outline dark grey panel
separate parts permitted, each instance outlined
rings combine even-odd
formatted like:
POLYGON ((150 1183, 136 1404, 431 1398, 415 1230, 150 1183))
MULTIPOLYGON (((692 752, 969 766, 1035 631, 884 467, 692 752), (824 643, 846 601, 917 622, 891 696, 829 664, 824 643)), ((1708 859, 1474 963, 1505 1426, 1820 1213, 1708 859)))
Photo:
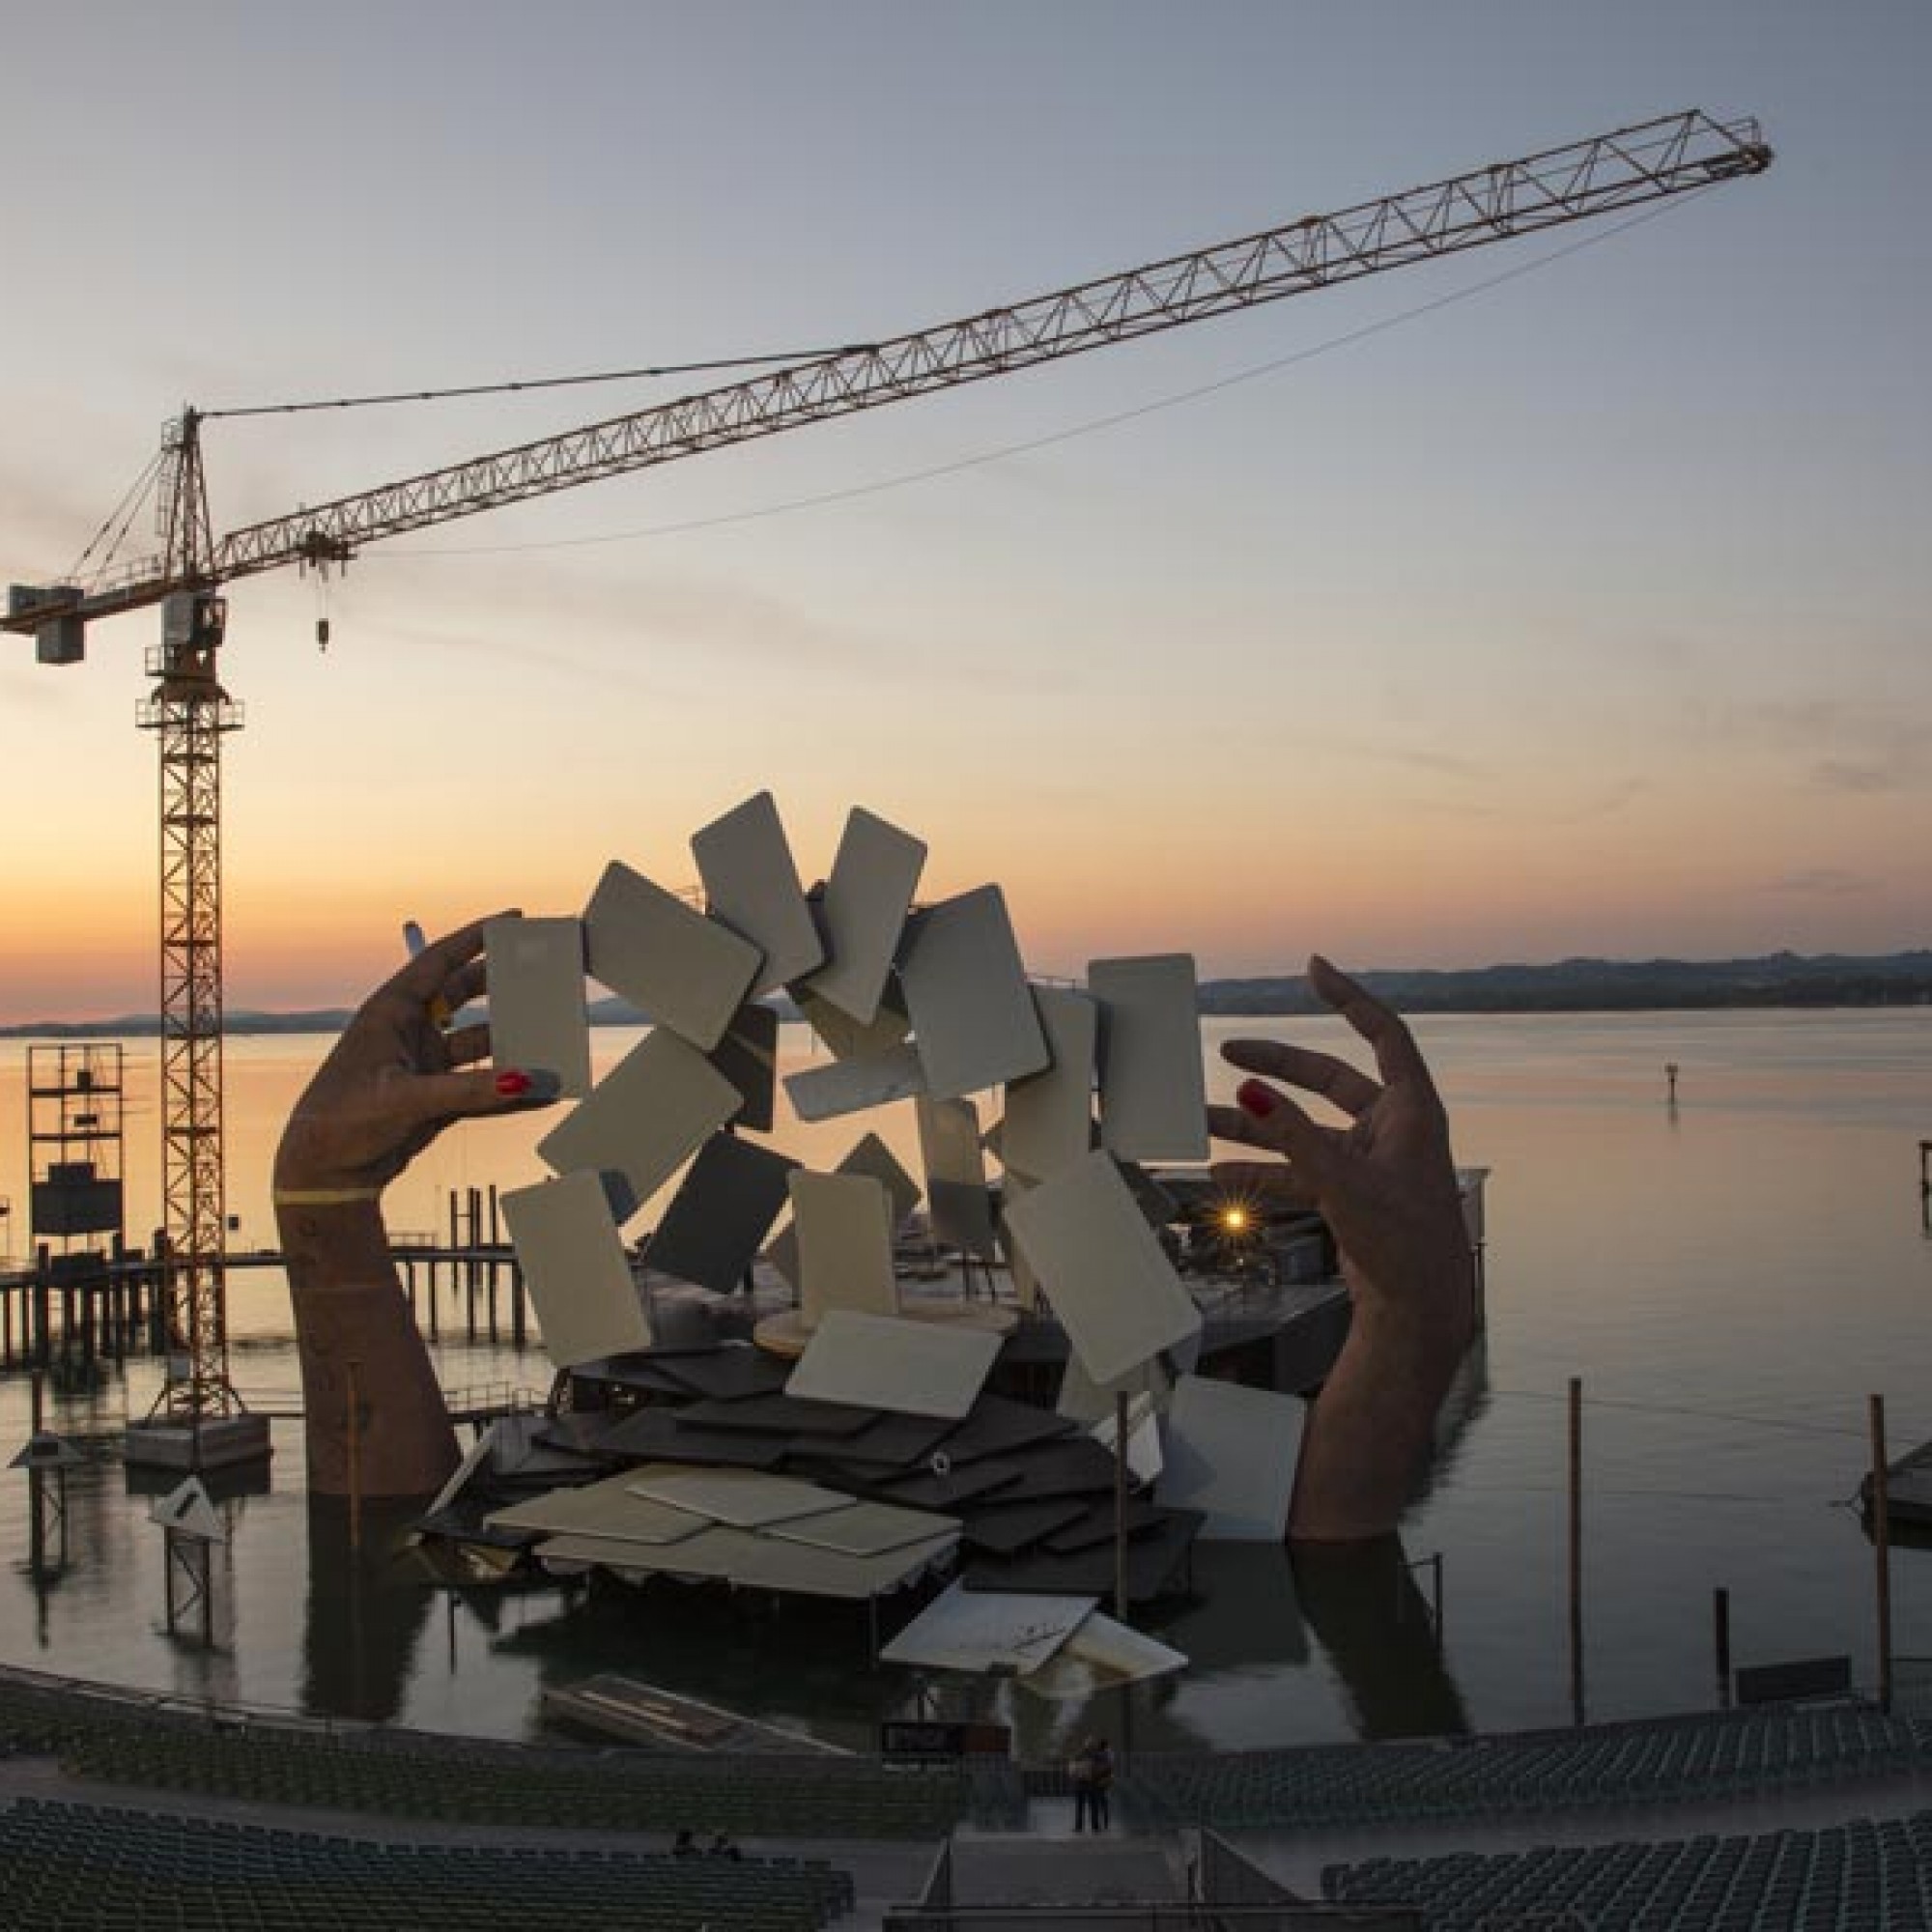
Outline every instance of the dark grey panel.
MULTIPOLYGON (((1072 1554, 1032 1553, 1008 1561, 982 1556, 970 1560, 961 1574, 965 1588, 1036 1594, 1094 1595, 1111 1601, 1116 1586, 1115 1552, 1108 1545, 1072 1554)), ((1126 1553, 1126 1583, 1129 1602, 1146 1603, 1170 1593, 1181 1584, 1201 1520, 1194 1512, 1162 1512, 1165 1520, 1130 1542, 1126 1553)))
POLYGON ((664 1359, 650 1358, 658 1373, 674 1379, 680 1393, 694 1393, 705 1398, 725 1399, 781 1391, 790 1375, 791 1363, 750 1345, 728 1344, 707 1351, 664 1359))
POLYGON ((534 1438, 542 1445, 582 1457, 595 1458, 603 1456, 602 1439, 613 1424, 607 1412, 593 1411, 566 1411, 547 1420, 534 1438))
POLYGON ((1075 1499, 1049 1499, 1001 1506, 996 1498, 989 1504, 969 1506, 962 1520, 962 1545, 988 1554, 1007 1556, 1045 1542, 1055 1532, 1073 1524, 1085 1515, 1085 1505, 1075 1499))
POLYGON ((1025 1465, 1019 1461, 986 1460, 963 1469, 954 1467, 942 1476, 928 1471, 888 1483, 867 1485, 867 1492, 913 1507, 952 1511, 978 1497, 1009 1490, 1024 1475, 1025 1465))
POLYGON ((879 1409, 813 1401, 780 1393, 760 1393, 744 1398, 700 1402, 682 1412, 691 1423, 709 1428, 840 1438, 850 1436, 879 1417, 879 1409))
POLYGON ((684 1178, 645 1251, 646 1265, 721 1293, 729 1293, 739 1286, 787 1199, 787 1177, 798 1161, 721 1132, 704 1143, 684 1178))
POLYGON ((745 1102, 733 1124, 753 1132, 767 1133, 773 1130, 780 1017, 775 1008, 754 1002, 739 1008, 710 1056, 715 1066, 739 1089, 745 1102))
POLYGON ((636 1351, 599 1358, 576 1365, 571 1372, 573 1383, 591 1387, 615 1388, 641 1394, 686 1397, 693 1392, 690 1383, 672 1371, 671 1362, 653 1352, 636 1351))
POLYGON ((1075 1424, 1052 1411, 998 1395, 982 1394, 966 1419, 940 1446, 952 1463, 960 1464, 990 1456, 1009 1456, 1032 1444, 1066 1437, 1074 1433, 1075 1424))
POLYGON ((607 1432, 600 1444, 601 1453, 632 1459, 758 1469, 772 1469, 784 1458, 785 1437, 683 1426, 675 1410, 655 1406, 636 1411, 607 1432))
MULTIPOLYGON (((1084 1502, 1079 1505, 1076 1520, 1071 1520, 1044 1539, 1045 1548, 1056 1554, 1073 1553, 1102 1544, 1111 1545, 1115 1535, 1115 1513, 1111 1497, 1097 1503, 1084 1502)), ((1131 1538, 1158 1525, 1168 1513, 1158 1507, 1130 1496, 1122 1513, 1127 1536, 1131 1538)))
POLYGON ((959 1426, 944 1418, 890 1414, 876 1418, 868 1427, 838 1442, 838 1455, 847 1463, 879 1468, 911 1470, 914 1464, 924 1465, 928 1458, 959 1426))
POLYGON ((1114 1483, 1114 1459, 1111 1453, 1084 1435, 1058 1442, 1050 1442, 1029 1449, 1021 1463, 1020 1492, 1030 1498, 1111 1492, 1114 1483))

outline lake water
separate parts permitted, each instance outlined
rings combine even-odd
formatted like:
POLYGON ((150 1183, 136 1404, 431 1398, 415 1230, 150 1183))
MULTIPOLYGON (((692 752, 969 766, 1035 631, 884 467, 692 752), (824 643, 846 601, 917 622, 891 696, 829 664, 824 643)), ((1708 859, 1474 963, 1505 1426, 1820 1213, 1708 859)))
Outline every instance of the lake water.
MULTIPOLYGON (((1387 1579, 1353 1598, 1309 1602, 1280 1550, 1203 1550, 1201 1603, 1151 1621, 1195 1662, 1105 1719, 1143 1748, 1249 1746, 1350 1737, 1411 1723, 1494 1728, 1569 1721, 1566 1383, 1584 1380, 1585 1701, 1593 1719, 1708 1706, 1714 1699, 1712 1591, 1729 1589, 1735 1662, 1849 1652, 1861 1682, 1874 1677, 1873 1560, 1850 1497, 1867 1460, 1867 1393, 1886 1395, 1892 1454, 1932 1435, 1932 1242, 1922 1234, 1918 1142, 1932 1135, 1932 1010, 1434 1018, 1417 1025, 1451 1107, 1459 1160, 1489 1167, 1489 1326, 1450 1444, 1403 1530, 1409 1562, 1441 1556, 1444 1637, 1440 1659, 1387 1579), (1677 1109, 1665 1106, 1664 1065, 1681 1067, 1677 1109)), ((224 1504, 233 1538, 219 1558, 213 1649, 166 1634, 161 1537, 102 1442, 153 1399, 155 1368, 137 1360, 54 1398, 51 1423, 97 1445, 71 1485, 68 1565, 52 1582, 30 1575, 24 1479, 0 1481, 0 1660, 164 1690, 501 1736, 536 1735, 539 1689, 603 1668, 627 1669, 863 1745, 905 1682, 867 1665, 865 1632, 850 1614, 732 1608, 673 1589, 447 1595, 373 1552, 352 1563, 338 1518, 304 1497, 298 1424, 278 1424, 270 1492, 224 1504)), ((267 1175, 282 1115, 327 1042, 307 1037, 234 1040, 227 1049, 230 1196, 242 1248, 273 1241, 267 1175)), ((391 1192, 392 1230, 445 1226, 447 1190, 537 1178, 526 1119, 454 1129, 391 1192)), ((244 1271, 231 1279, 235 1378, 243 1391, 292 1392, 296 1381, 286 1293, 278 1273, 244 1271)), ((129 1231, 158 1219, 155 1044, 128 1044, 129 1231)), ((25 1219, 24 1043, 0 1043, 0 1188, 25 1219)), ((1932 1553, 1901 1550, 1893 1558, 1895 1650, 1932 1655, 1932 1553)), ((862 1122, 781 1123, 779 1142, 814 1165, 831 1165, 866 1123, 913 1151, 909 1107, 862 1122)), ((440 1351, 444 1384, 549 1381, 546 1356, 448 1343, 440 1351)), ((1039 1750, 1096 1715, 1003 1686, 996 1704, 1039 1750)), ((1210 1086, 1229 1092, 1212 1042, 1236 1032, 1339 1044, 1332 1022, 1208 1022, 1210 1086)), ((0 1378, 0 1450, 25 1438, 27 1384, 0 1378)), ((608 1065, 636 1036, 603 1032, 596 1056, 608 1065)), ((803 1030, 786 1028, 787 1060, 806 1053, 803 1030)))

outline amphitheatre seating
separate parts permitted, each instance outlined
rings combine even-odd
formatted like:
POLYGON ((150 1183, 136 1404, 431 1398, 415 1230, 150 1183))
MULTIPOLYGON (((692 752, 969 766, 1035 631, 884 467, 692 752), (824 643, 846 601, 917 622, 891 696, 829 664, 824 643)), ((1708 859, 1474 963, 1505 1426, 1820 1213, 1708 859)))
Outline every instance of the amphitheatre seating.
POLYGON ((851 1880, 817 1861, 714 1859, 492 1846, 403 1845, 88 1805, 22 1800, 0 1812, 0 1889, 9 1927, 34 1928, 440 1928, 440 1932, 499 1932, 507 1924, 536 1932, 583 1932, 584 1926, 647 1924, 671 1932, 815 1932, 851 1904, 851 1880))
POLYGON ((1137 1758, 1119 1783, 1120 1803, 1138 1820, 1156 1827, 1200 1823, 1237 1828, 1511 1815, 1607 1804, 1637 1804, 1772 1791, 1932 1763, 1932 1732, 1923 1721, 1846 1704, 1710 1714, 1679 1719, 1452 1741, 1137 1758))
POLYGON ((1932 1922, 1932 1811, 1905 1819, 1664 1842, 1546 1847, 1520 1854, 1462 1855, 1422 1860, 1378 1860, 1330 1867, 1323 1873, 1323 1894, 1332 1902, 1362 1905, 1406 1901, 1423 1909, 1431 1932, 1479 1932, 1488 1925, 1570 1924, 1641 1932, 1918 1932, 1932 1922))
POLYGON ((353 1741, 261 1728, 223 1730, 178 1724, 142 1724, 95 1729, 70 1739, 60 1753, 65 1770, 80 1776, 253 1801, 469 1824, 668 1833, 684 1827, 759 1836, 941 1837, 959 1821, 969 1793, 957 1771, 886 1767, 873 1760, 739 1755, 712 1758, 476 1745, 372 1735, 353 1741))

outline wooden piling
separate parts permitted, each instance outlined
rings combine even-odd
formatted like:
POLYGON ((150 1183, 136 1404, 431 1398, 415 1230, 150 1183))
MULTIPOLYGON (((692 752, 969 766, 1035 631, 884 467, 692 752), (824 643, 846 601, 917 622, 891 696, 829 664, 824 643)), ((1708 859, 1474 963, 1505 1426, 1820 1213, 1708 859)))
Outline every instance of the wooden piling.
POLYGON ((1720 1586, 1713 1590, 1715 1663, 1719 1708, 1729 1709, 1731 1700, 1731 1653, 1729 1597, 1728 1589, 1720 1586))
POLYGON ((1868 1411, 1872 1461, 1872 1535, 1875 1558, 1878 1664, 1878 1699, 1882 1713, 1890 1714, 1892 1699, 1891 1603, 1890 1597, 1888 1474, 1884 1397, 1877 1393, 1870 1395, 1868 1411))
POLYGON ((1569 1511, 1569 1624, 1573 1722, 1581 1727, 1585 1722, 1581 1548, 1582 1526, 1581 1496, 1581 1379, 1574 1377, 1569 1381, 1568 1471, 1569 1511))

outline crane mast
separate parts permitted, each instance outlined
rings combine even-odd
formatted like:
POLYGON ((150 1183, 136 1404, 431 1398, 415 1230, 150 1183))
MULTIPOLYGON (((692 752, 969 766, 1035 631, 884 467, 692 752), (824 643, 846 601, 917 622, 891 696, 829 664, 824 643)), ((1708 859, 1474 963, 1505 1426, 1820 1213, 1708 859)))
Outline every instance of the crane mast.
POLYGON ((161 1119, 169 1365, 151 1428, 132 1437, 130 1450, 166 1446, 186 1431, 189 1463, 197 1464, 257 1455, 267 1446, 261 1429, 242 1414, 228 1375, 224 1270, 226 1212, 222 1090, 221 738, 242 725, 242 711, 228 697, 216 674, 227 611, 210 568, 213 547, 196 417, 186 412, 167 432, 159 499, 165 557, 176 588, 163 601, 162 640, 146 665, 156 683, 136 721, 156 733, 159 752, 161 1119))
POLYGON ((740 442, 1001 375, 1195 322, 1761 173, 1773 159, 1754 120, 1718 121, 1694 108, 1235 240, 574 429, 212 536, 196 411, 188 410, 166 432, 160 505, 162 552, 84 584, 13 585, 0 628, 35 637, 41 662, 79 662, 88 621, 161 603, 164 638, 148 665, 156 681, 139 721, 158 736, 161 773, 161 913, 164 1180, 170 1251, 171 1363, 155 1420, 189 1430, 199 1463, 208 1427, 243 1423, 226 1370, 221 1101, 220 738, 242 724, 215 672, 226 623, 221 585, 289 564, 325 567, 348 561, 362 545, 740 442))

